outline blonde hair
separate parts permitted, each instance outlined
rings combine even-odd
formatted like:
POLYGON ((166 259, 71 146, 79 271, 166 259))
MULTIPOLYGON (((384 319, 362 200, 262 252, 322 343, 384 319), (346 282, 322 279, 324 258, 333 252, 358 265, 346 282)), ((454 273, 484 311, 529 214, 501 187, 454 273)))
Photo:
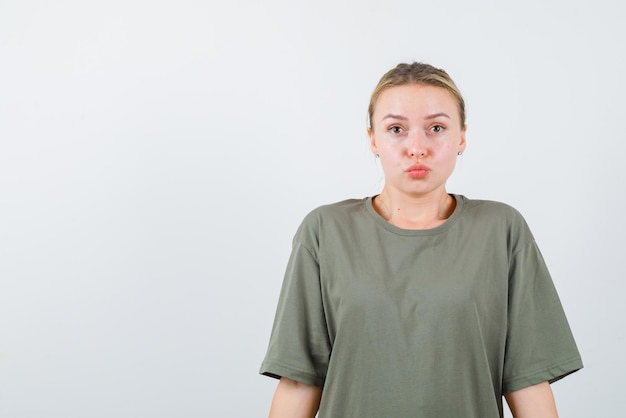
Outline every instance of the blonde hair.
POLYGON ((409 63, 401 63, 384 74, 371 95, 368 111, 369 128, 373 128, 373 114, 376 103, 381 93, 385 90, 392 87, 413 84, 418 84, 439 87, 446 89, 454 96, 457 102, 460 118, 461 128, 465 127, 466 116, 465 111, 465 102, 458 88, 454 82, 444 70, 436 68, 428 64, 417 62, 409 63))

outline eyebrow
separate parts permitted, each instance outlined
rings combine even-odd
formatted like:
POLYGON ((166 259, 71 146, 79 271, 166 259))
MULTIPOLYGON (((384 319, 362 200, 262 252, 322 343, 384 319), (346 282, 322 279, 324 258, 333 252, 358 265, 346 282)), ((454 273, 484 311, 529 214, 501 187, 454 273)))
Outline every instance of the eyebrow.
POLYGON ((389 118, 394 119, 404 120, 408 120, 408 118, 404 116, 400 115, 390 114, 388 114, 382 118, 382 120, 389 119, 389 118))
POLYGON ((444 117, 450 119, 452 118, 447 114, 443 112, 440 112, 438 113, 433 114, 426 116, 425 120, 426 119, 434 119, 438 117, 444 117))
MULTIPOLYGON (((431 114, 426 116, 425 119, 434 119, 440 117, 444 117, 450 119, 452 118, 447 114, 443 112, 440 112, 438 113, 431 114)), ((389 119, 408 120, 408 118, 404 116, 400 115, 392 114, 388 114, 382 118, 382 120, 389 119)))

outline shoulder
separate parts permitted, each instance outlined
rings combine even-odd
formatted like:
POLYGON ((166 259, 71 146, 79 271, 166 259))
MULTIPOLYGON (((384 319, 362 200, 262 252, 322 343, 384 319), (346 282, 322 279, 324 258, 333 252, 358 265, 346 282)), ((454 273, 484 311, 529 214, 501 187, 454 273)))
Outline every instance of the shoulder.
POLYGON ((362 211, 366 202, 370 198, 364 198, 360 199, 349 199, 320 206, 310 211, 304 218, 302 223, 305 225, 311 225, 320 224, 320 222, 325 222, 340 221, 344 219, 349 218, 355 214, 362 211))
POLYGON ((359 214, 364 213, 366 203, 370 198, 366 198, 359 199, 348 199, 320 206, 313 209, 305 216, 296 233, 296 239, 306 242, 317 241, 322 230, 334 230, 339 226, 349 224, 359 214))
POLYGON ((470 224, 474 230, 488 231, 505 235, 510 244, 515 246, 524 244, 534 240, 532 233, 526 221, 523 216, 517 209, 510 205, 499 201, 488 200, 470 199, 464 196, 460 196, 463 206, 461 217, 466 224, 470 224))
POLYGON ((478 217, 488 219, 496 222, 519 223, 525 224, 525 221, 522 215, 517 209, 510 205, 502 202, 492 200, 470 199, 462 195, 458 197, 463 201, 463 209, 464 215, 472 217, 478 217))

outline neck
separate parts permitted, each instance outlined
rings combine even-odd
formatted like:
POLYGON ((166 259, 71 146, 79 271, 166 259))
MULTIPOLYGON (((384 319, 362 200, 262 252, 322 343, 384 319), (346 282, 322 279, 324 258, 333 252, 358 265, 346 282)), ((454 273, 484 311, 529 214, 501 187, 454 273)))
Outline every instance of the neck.
POLYGON ((385 187, 380 195, 376 196, 373 202, 375 210, 385 219, 391 224, 404 229, 432 229, 444 223, 450 216, 453 212, 456 206, 456 202, 454 198, 448 195, 445 189, 436 190, 426 195, 418 195, 414 196, 398 193, 385 187))

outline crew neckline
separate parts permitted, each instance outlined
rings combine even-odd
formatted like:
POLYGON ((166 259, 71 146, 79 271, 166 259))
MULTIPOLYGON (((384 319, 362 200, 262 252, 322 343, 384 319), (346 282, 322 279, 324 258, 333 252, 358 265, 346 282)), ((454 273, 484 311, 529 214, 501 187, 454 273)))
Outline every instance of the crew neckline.
POLYGON ((378 195, 367 197, 364 203, 367 211, 374 219, 376 223, 392 233, 408 236, 421 236, 436 235, 445 232, 453 226, 459 218, 464 206, 464 199, 462 195, 452 194, 448 194, 454 198, 455 198, 456 206, 452 214, 440 225, 436 227, 428 229, 407 229, 398 227, 385 220, 373 207, 373 199, 378 195))

